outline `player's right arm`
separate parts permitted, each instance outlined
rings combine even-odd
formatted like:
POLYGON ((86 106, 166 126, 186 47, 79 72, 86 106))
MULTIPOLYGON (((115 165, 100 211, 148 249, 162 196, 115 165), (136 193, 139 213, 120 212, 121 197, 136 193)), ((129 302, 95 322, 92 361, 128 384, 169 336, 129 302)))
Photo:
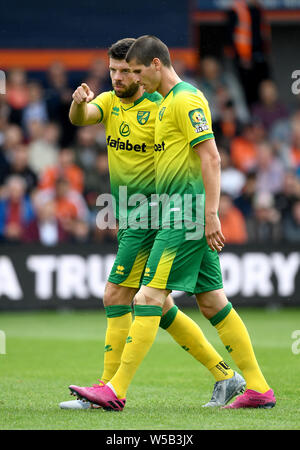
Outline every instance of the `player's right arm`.
POLYGON ((221 229, 221 224, 218 215, 219 202, 220 196, 221 174, 219 153, 214 139, 211 138, 203 141, 195 145, 193 148, 200 158, 201 162, 202 175, 205 192, 205 233, 208 245, 212 250, 221 251, 225 243, 225 238, 221 229))
POLYGON ((220 193, 220 182, 221 178, 220 165, 220 156, 214 138, 209 107, 205 98, 200 95, 185 92, 182 96, 178 96, 174 107, 175 116, 178 126, 193 149, 199 155, 201 162, 201 172, 205 193, 205 233, 208 245, 213 250, 221 251, 225 243, 225 239, 222 233, 218 212, 220 193))
POLYGON ((90 125, 98 123, 101 119, 101 113, 98 107, 93 104, 88 103, 94 99, 94 93, 90 89, 88 85, 83 82, 74 92, 72 96, 73 100, 70 108, 69 115, 70 120, 73 125, 80 126, 90 125))

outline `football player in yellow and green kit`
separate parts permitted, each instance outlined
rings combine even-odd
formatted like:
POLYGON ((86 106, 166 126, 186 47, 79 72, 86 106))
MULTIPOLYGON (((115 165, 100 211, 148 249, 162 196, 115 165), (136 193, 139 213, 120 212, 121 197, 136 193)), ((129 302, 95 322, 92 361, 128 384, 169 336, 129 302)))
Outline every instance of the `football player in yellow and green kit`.
MULTIPOLYGON (((96 390, 81 390, 81 395, 104 407, 114 404, 115 409, 123 410, 126 400, 126 392, 138 368, 154 341, 165 301, 172 289, 185 291, 196 295, 197 301, 204 316, 210 320, 233 359, 245 376, 247 390, 226 408, 272 408, 276 402, 273 391, 267 383, 258 365, 246 327, 224 293, 218 254, 225 244, 218 216, 220 189, 220 159, 213 135, 211 119, 208 103, 202 93, 190 84, 181 81, 172 66, 167 46, 154 36, 144 36, 137 39, 128 52, 126 59, 141 86, 149 93, 157 91, 164 97, 159 107, 155 125, 155 155, 156 195, 168 196, 172 207, 162 210, 160 226, 155 238, 147 263, 141 287, 135 297, 138 313, 129 331, 132 340, 124 346, 119 369, 107 384, 96 390)), ((217 394, 217 387, 210 402, 217 394)))
MULTIPOLYGON (((114 91, 100 93, 95 99, 87 84, 82 84, 73 94, 73 100, 70 110, 70 119, 72 123, 79 126, 103 123, 106 130, 107 145, 111 187, 111 193, 115 200, 116 207, 115 212, 120 225, 118 236, 119 247, 115 262, 109 276, 104 295, 104 304, 107 317, 107 326, 105 343, 104 366, 100 386, 108 382, 114 375, 119 367, 125 343, 130 341, 128 334, 132 323, 131 304, 140 286, 146 263, 158 229, 151 229, 151 205, 148 201, 155 192, 154 143, 154 127, 156 115, 162 96, 157 93, 148 94, 136 83, 125 58, 128 50, 135 40, 131 39, 124 39, 114 44, 109 50, 109 69, 114 91), (122 207, 119 193, 121 188, 126 188, 128 198, 137 194, 146 199, 144 217, 150 219, 143 222, 146 227, 140 228, 133 227, 130 218, 135 216, 137 206, 122 207)), ((245 383, 242 377, 231 369, 209 343, 198 326, 174 305, 172 298, 168 295, 160 322, 160 326, 168 331, 177 342, 208 369, 215 378, 219 394, 212 405, 225 404, 244 388, 245 383)), ((87 408, 89 404, 78 401, 61 403, 61 408, 87 408)), ((140 310, 138 304, 134 310, 136 318, 141 314, 152 315, 152 307, 140 310)), ((140 215, 142 210, 139 204, 138 210, 140 215)))

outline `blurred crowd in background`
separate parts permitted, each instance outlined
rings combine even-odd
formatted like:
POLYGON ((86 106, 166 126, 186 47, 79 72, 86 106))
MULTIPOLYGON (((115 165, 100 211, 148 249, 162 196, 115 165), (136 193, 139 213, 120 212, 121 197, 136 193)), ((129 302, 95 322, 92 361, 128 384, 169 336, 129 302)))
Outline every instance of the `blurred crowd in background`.
MULTIPOLYGON (((116 230, 100 230, 96 225, 96 216, 99 209, 96 205, 97 195, 110 192, 105 130, 102 124, 78 128, 69 123, 68 114, 74 89, 84 80, 96 94, 111 88, 106 61, 97 58, 85 74, 78 76, 68 72, 60 61, 53 63, 45 74, 30 74, 18 67, 7 72, 7 94, 0 96, 0 241, 12 243, 39 242, 45 245, 54 245, 60 242, 91 242, 116 241, 116 230)), ((295 99, 295 106, 287 105, 279 95, 278 87, 270 76, 258 81, 254 97, 249 99, 242 82, 233 70, 228 70, 214 56, 206 56, 200 60, 199 66, 194 73, 188 72, 182 61, 174 60, 174 67, 182 79, 191 83, 203 91, 209 102, 212 114, 214 132, 221 158, 222 171, 220 208, 219 214, 227 244, 300 242, 300 97, 295 99)))
POLYGON ((78 75, 78 79, 73 73, 69 73, 61 62, 54 62, 45 74, 37 73, 30 75, 20 68, 13 69, 7 73, 7 84, 6 95, 0 96, 0 238, 2 242, 40 242, 46 245, 54 245, 60 242, 85 242, 117 239, 115 230, 101 230, 96 227, 96 217, 97 212, 96 199, 99 194, 110 192, 105 130, 102 124, 77 128, 70 123, 68 115, 74 90, 84 79, 95 93, 111 89, 106 61, 97 58, 88 73, 78 75))

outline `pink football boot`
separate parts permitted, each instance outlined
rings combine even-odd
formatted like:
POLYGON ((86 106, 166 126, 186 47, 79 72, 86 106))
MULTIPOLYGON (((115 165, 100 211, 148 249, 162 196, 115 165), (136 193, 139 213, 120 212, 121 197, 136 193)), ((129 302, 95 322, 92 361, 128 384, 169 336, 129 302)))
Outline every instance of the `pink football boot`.
POLYGON ((80 399, 86 400, 94 404, 96 404, 102 407, 106 410, 122 411, 126 403, 126 399, 119 399, 110 387, 101 382, 101 384, 95 384, 91 387, 82 387, 74 385, 70 385, 69 388, 72 394, 76 396, 80 399))
POLYGON ((221 407, 224 409, 228 409, 251 408, 259 408, 270 409, 274 407, 276 403, 276 400, 272 388, 265 393, 260 393, 251 389, 247 389, 244 394, 237 397, 234 402, 229 405, 221 407))

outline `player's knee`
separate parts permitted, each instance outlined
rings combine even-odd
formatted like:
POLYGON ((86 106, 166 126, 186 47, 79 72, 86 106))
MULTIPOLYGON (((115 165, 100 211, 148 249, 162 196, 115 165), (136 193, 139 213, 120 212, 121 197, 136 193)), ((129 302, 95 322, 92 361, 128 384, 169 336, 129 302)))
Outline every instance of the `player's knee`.
POLYGON ((135 296, 135 304, 142 305, 144 305, 163 306, 168 295, 169 291, 153 288, 146 286, 142 286, 135 296))
POLYGON ((205 318, 210 319, 212 316, 213 318, 214 313, 212 309, 208 307, 201 305, 198 301, 198 305, 201 312, 205 318))
POLYGON ((107 283, 105 289, 103 299, 103 304, 105 307, 110 306, 121 304, 122 302, 120 299, 120 287, 111 283, 107 283))
POLYGON ((217 290, 205 293, 197 294, 196 297, 199 308, 201 312, 205 318, 209 319, 215 315, 225 307, 228 302, 228 300, 223 290, 217 290))
POLYGON ((172 295, 168 295, 163 306, 162 316, 163 315, 164 315, 174 306, 174 302, 172 297, 170 296, 172 295))
POLYGON ((141 291, 141 290, 137 292, 134 298, 134 304, 139 305, 146 305, 147 303, 146 297, 145 296, 141 291))
POLYGON ((118 305, 131 305, 135 294, 136 294, 137 290, 136 288, 132 288, 119 285, 109 282, 107 282, 105 289, 103 300, 104 307, 118 305))

